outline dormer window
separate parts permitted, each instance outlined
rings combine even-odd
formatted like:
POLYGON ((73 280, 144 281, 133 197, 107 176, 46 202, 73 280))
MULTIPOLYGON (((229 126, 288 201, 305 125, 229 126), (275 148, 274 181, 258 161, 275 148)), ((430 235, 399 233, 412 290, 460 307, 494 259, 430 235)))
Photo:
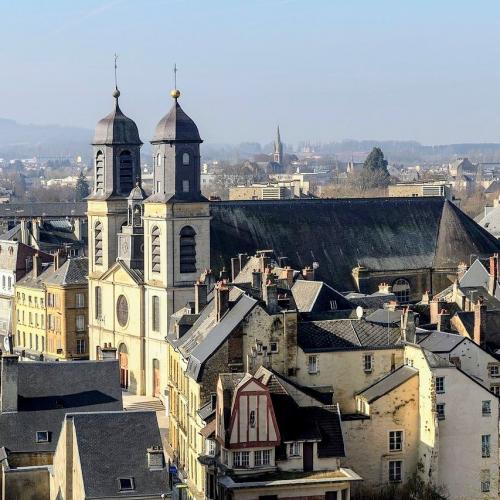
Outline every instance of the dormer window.
POLYGON ((49 442, 49 432, 47 431, 36 431, 36 442, 39 443, 45 443, 49 442))
POLYGON ((126 478, 120 478, 118 479, 119 485, 119 490, 122 491, 130 491, 135 489, 134 483, 134 479, 132 477, 128 477, 126 478))
POLYGON ((182 158, 182 164, 186 166, 190 164, 190 157, 189 153, 183 153, 182 158))

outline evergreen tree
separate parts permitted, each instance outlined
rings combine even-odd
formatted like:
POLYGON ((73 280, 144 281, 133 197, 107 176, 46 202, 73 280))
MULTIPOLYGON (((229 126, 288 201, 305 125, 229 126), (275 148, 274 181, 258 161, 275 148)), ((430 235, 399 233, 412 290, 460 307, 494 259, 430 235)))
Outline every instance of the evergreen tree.
POLYGON ((385 160, 384 155, 381 149, 377 147, 374 147, 366 159, 361 173, 361 185, 362 189, 367 189, 383 187, 387 187, 390 182, 390 175, 387 169, 388 162, 385 160))
POLYGON ((80 201, 86 198, 90 193, 89 185, 83 171, 80 171, 80 173, 76 184, 75 191, 75 195, 76 201, 80 201))

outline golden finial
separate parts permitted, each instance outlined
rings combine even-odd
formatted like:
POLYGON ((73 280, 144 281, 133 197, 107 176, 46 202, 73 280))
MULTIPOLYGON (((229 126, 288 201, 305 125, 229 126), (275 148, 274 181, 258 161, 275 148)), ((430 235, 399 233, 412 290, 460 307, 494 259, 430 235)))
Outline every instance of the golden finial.
POLYGON ((174 89, 170 92, 171 96, 175 99, 178 99, 180 96, 180 91, 177 89, 176 76, 178 70, 176 64, 174 64, 173 72, 174 76, 174 89))

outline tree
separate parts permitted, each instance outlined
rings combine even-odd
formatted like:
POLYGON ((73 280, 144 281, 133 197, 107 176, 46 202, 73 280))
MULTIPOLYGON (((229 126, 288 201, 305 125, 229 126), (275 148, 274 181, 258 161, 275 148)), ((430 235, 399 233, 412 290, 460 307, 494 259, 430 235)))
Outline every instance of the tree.
POLYGON ((385 159, 382 151, 379 147, 374 147, 364 162, 363 168, 360 175, 360 186, 363 190, 380 187, 387 187, 390 182, 390 175, 387 168, 388 163, 385 159))
POLYGON ((80 201, 86 198, 90 193, 89 185, 85 175, 84 175, 83 171, 80 171, 79 177, 78 177, 75 189, 75 195, 76 201, 80 201))

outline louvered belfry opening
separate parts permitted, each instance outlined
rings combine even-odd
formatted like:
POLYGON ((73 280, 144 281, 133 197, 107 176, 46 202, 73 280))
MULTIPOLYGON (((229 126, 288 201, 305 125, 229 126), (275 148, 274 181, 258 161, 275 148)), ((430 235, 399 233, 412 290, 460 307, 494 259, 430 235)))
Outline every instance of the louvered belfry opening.
POLYGON ((191 226, 186 226, 181 229, 180 236, 180 273, 192 273, 196 272, 196 233, 191 226))
POLYGON ((103 233, 102 235, 103 228, 102 224, 99 220, 94 227, 94 261, 95 265, 103 265, 103 233))
POLYGON ((128 195, 134 187, 133 168, 133 159, 130 151, 124 151, 120 153, 119 160, 120 192, 125 195, 128 195))
POLYGON ((96 192, 104 191, 104 155, 102 151, 98 151, 96 157, 96 169, 95 186, 96 192))
POLYGON ((161 255, 160 234, 160 230, 156 225, 152 230, 151 234, 152 246, 152 272, 157 272, 158 274, 161 270, 161 255))

